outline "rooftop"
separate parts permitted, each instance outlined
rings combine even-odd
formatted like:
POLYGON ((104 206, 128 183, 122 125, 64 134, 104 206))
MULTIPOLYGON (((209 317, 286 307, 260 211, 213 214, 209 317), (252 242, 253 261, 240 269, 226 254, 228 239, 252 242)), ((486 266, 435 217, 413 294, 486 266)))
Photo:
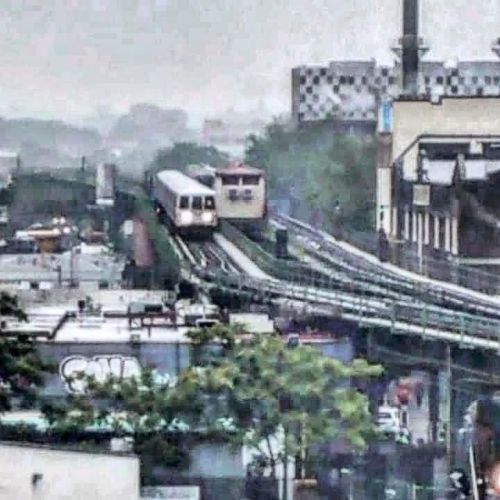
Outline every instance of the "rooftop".
POLYGON ((229 164, 225 167, 217 169, 217 175, 221 176, 230 175, 263 175, 263 170, 253 167, 247 165, 242 162, 234 162, 229 164))
POLYGON ((164 170, 157 173, 156 176, 159 182, 164 185, 169 187, 174 192, 180 195, 214 196, 214 191, 200 183, 194 179, 176 170, 164 170))

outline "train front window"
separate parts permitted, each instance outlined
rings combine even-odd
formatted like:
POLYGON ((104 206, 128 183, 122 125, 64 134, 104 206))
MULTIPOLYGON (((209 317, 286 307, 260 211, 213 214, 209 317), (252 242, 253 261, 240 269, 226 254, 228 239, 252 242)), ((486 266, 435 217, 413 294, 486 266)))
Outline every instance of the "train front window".
POLYGON ((192 209, 197 210, 201 210, 202 208, 202 197, 200 196, 194 196, 192 200, 192 209))
POLYGON ((257 185, 259 184, 260 176, 256 175, 245 175, 247 176, 243 176, 243 185, 257 185))
POLYGON ((179 208, 182 209, 188 209, 189 207, 189 197, 185 196, 181 196, 179 202, 179 208))
POLYGON ((215 201, 213 196, 206 196, 205 199, 205 209, 213 210, 215 207, 215 201))
POLYGON ((240 177, 235 175, 226 175, 222 177, 222 184, 225 185, 239 185, 239 183, 240 177))

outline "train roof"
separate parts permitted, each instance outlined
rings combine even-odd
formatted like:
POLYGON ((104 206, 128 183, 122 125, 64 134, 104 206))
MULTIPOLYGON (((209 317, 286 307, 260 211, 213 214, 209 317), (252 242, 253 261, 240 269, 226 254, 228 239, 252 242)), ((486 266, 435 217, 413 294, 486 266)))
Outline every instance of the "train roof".
POLYGON ((215 191, 209 188, 192 178, 176 170, 164 170, 156 174, 157 179, 171 190, 179 195, 215 196, 215 191))
POLYGON ((234 162, 229 164, 225 167, 217 169, 217 175, 221 176, 230 175, 239 175, 243 176, 248 175, 263 175, 263 170, 253 167, 246 165, 241 162, 234 162))

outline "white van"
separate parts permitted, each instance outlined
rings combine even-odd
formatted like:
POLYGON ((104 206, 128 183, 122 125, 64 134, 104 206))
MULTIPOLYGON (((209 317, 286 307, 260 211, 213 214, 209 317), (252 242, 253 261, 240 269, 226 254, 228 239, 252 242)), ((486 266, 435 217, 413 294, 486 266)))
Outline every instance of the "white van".
POLYGON ((401 417, 401 413, 399 409, 394 407, 386 406, 382 406, 378 408, 376 423, 378 428, 381 432, 393 434, 397 434, 401 430, 402 424, 401 417))

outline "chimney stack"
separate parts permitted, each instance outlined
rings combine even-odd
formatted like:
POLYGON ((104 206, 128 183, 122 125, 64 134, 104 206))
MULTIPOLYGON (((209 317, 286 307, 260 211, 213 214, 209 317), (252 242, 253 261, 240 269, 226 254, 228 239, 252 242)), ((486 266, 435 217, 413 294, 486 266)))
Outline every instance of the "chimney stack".
POLYGON ((420 48, 419 39, 419 0, 403 0, 403 34, 401 42, 402 53, 401 57, 402 67, 402 72, 403 94, 413 96, 418 94, 420 48))

